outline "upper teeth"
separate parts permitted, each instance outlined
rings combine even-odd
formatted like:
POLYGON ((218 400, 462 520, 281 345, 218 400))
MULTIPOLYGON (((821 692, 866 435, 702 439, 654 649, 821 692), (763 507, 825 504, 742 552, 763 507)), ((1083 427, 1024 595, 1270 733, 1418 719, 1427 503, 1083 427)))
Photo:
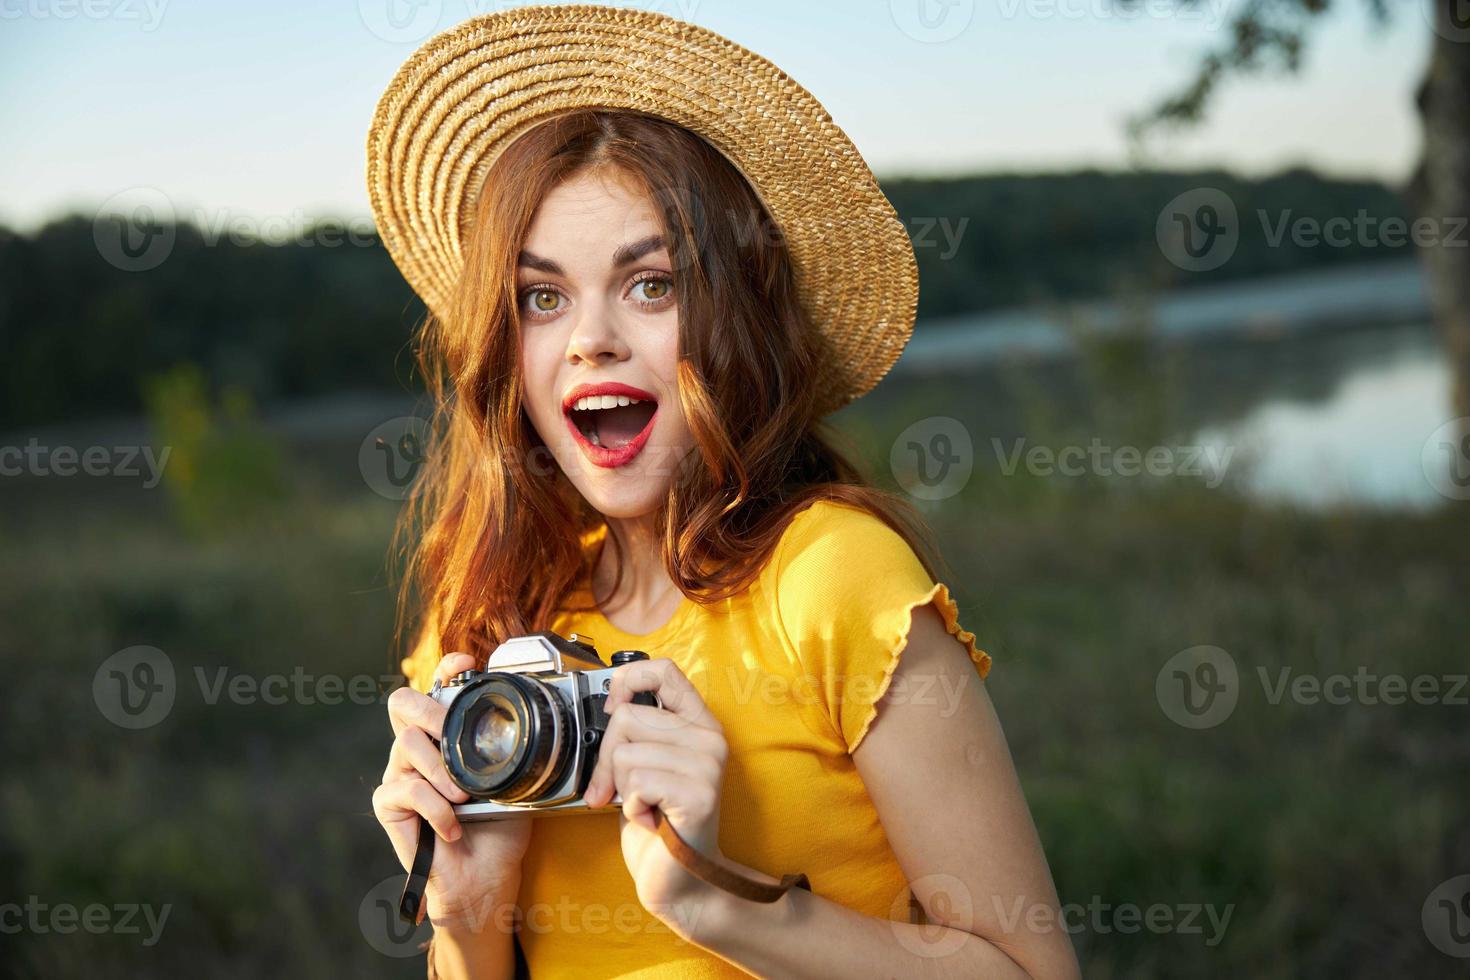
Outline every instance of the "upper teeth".
POLYGON ((573 410, 599 410, 639 403, 644 400, 621 395, 591 395, 576 400, 572 406, 573 410))

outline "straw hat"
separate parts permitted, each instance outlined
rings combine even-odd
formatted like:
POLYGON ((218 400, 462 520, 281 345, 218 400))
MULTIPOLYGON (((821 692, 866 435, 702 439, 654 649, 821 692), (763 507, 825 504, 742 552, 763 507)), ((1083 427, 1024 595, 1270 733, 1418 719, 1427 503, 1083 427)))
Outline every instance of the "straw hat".
POLYGON ((401 66, 377 105, 368 136, 367 184, 380 236, 399 269, 435 315, 445 316, 463 263, 463 245, 486 172, 502 150, 526 130, 556 114, 583 107, 627 109, 657 116, 695 132, 721 152, 746 177, 787 239, 805 312, 827 341, 819 383, 821 412, 836 410, 871 389, 896 361, 911 335, 918 295, 917 263, 907 232, 858 151, 814 96, 763 57, 707 29, 656 12, 592 5, 544 5, 510 9, 473 18, 430 39, 401 66))

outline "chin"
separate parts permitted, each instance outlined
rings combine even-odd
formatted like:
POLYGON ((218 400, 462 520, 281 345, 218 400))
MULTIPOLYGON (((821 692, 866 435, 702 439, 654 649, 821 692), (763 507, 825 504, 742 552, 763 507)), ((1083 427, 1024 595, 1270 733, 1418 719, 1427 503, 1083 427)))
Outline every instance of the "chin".
POLYGON ((577 489, 592 508, 608 519, 632 520, 652 515, 667 497, 667 483, 656 488, 645 486, 634 489, 629 493, 607 492, 602 488, 577 485, 577 489))
POLYGON ((607 518, 628 520, 649 516, 664 503, 674 482, 672 459, 675 453, 649 445, 629 466, 610 468, 596 466, 581 455, 577 448, 569 447, 575 458, 572 470, 568 475, 575 488, 592 507, 607 518))

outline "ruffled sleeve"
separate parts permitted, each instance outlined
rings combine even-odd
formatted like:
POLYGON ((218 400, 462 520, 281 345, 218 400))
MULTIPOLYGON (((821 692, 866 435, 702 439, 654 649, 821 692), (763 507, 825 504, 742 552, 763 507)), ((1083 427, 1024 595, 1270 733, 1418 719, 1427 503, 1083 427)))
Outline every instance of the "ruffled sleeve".
POLYGON ((960 627, 957 605, 946 584, 933 581, 906 540, 871 512, 843 504, 821 500, 795 517, 783 536, 775 558, 778 620, 794 655, 814 687, 833 726, 852 753, 868 731, 906 644, 914 608, 933 602, 949 633, 957 639, 982 679, 989 673, 991 657, 976 646, 974 634, 960 627))

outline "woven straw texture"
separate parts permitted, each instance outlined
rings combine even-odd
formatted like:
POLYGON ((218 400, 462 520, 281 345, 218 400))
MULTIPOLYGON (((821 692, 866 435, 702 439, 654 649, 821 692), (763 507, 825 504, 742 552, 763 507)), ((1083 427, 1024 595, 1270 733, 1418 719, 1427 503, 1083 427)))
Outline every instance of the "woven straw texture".
POLYGON ((720 151, 748 180, 787 239, 806 313, 826 341, 818 394, 822 412, 834 411, 872 388, 896 361, 911 335, 918 295, 917 265, 908 233, 855 147, 814 97, 768 60, 707 29, 655 12, 590 5, 548 5, 518 8, 475 17, 430 39, 401 66, 377 106, 368 137, 368 189, 379 233, 398 268, 436 316, 445 317, 463 264, 463 245, 485 175, 501 151, 529 128, 561 112, 583 107, 623 109, 654 115, 693 130, 720 151))

